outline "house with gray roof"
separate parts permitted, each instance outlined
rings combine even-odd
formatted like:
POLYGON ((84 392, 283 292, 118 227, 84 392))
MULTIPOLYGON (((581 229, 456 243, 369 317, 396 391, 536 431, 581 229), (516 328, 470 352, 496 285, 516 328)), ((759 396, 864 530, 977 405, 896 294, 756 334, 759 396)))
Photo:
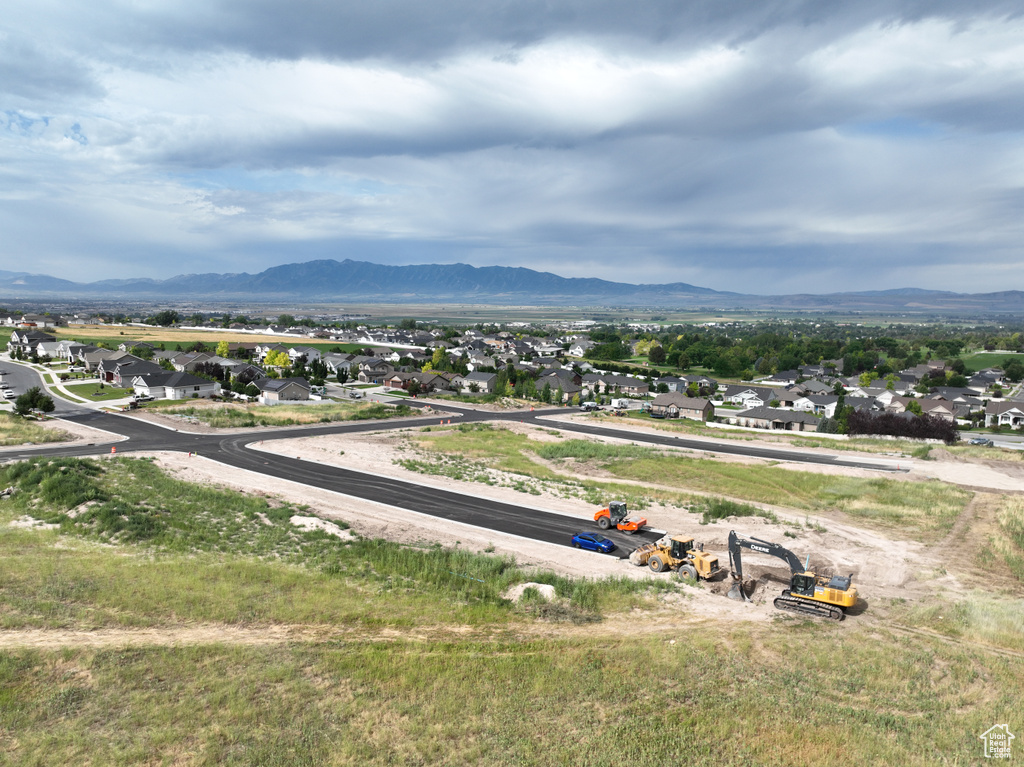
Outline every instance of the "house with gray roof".
POLYGON ((756 407, 731 416, 730 421, 741 426, 772 430, 803 431, 815 431, 820 420, 817 416, 804 412, 791 411, 768 407, 756 407))
POLYGON ((275 379, 265 378, 252 382, 260 391, 259 400, 265 404, 276 404, 288 401, 302 401, 309 400, 312 387, 304 378, 297 377, 275 379))
POLYGON ((207 398, 220 393, 220 384, 185 372, 160 370, 162 371, 137 375, 132 378, 130 384, 137 396, 151 397, 155 399, 174 399, 207 398))
POLYGON ((684 418, 703 421, 707 421, 714 413, 714 407, 710 400, 705 398, 691 398, 680 392, 670 392, 657 395, 651 402, 650 409, 652 417, 677 418, 684 418))

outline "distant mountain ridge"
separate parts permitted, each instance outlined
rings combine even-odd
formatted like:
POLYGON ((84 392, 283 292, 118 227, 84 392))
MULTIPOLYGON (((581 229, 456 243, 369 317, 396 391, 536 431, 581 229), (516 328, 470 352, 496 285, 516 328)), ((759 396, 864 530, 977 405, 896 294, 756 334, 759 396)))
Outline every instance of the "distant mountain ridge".
POLYGON ((440 302, 585 306, 647 306, 720 309, 782 309, 989 313, 1018 312, 1024 310, 1024 291, 1005 291, 983 294, 967 294, 911 288, 866 291, 821 295, 807 294, 764 296, 718 291, 685 283, 657 284, 629 284, 594 278, 569 278, 521 267, 476 267, 465 264, 436 264, 391 266, 347 259, 321 260, 275 266, 256 274, 183 274, 164 280, 143 278, 77 283, 59 278, 22 272, 0 271, 0 296, 9 298, 154 299, 198 299, 301 300, 313 302, 422 303, 440 302))

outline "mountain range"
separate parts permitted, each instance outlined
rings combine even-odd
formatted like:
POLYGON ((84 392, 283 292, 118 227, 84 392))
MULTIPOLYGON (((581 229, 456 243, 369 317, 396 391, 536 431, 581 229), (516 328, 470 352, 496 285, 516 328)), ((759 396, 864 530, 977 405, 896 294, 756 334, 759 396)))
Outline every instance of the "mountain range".
POLYGON ((45 298, 146 300, 151 299, 247 299, 251 301, 299 300, 306 302, 430 303, 443 302, 532 305, 596 306, 641 306, 675 308, 735 309, 840 310, 888 312, 982 314, 1024 311, 1024 293, 1018 291, 969 294, 913 288, 825 294, 801 294, 764 296, 718 291, 685 283, 653 284, 629 284, 593 278, 568 278, 520 267, 475 267, 464 264, 391 266, 347 259, 342 261, 322 260, 276 266, 256 274, 184 274, 164 280, 132 279, 78 283, 45 275, 0 270, 0 296, 6 298, 37 299, 45 298))

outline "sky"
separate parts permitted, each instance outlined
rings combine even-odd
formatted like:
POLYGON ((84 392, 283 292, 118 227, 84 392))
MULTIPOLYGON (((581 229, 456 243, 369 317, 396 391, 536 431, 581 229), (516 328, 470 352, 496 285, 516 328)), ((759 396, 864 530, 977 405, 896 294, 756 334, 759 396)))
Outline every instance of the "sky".
POLYGON ((528 267, 561 275, 638 283, 684 282, 720 290, 767 294, 918 287, 971 293, 1024 288, 1024 8, 1019 1, 878 0, 838 3, 815 0, 646 0, 373 0, 93 0, 89 3, 7 0, 0 18, 0 268, 79 280, 258 271, 280 264, 334 257, 391 264, 458 263, 528 267))

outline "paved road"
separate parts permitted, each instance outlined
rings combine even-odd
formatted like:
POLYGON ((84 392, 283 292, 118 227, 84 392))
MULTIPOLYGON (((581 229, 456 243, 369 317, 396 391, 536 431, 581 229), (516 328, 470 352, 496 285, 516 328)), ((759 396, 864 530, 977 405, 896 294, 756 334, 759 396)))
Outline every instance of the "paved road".
MULTIPOLYGON (((370 421, 279 429, 231 435, 194 434, 165 428, 128 416, 114 415, 61 402, 61 417, 112 433, 109 441, 60 447, 23 448, 0 452, 0 456, 10 461, 41 455, 69 455, 82 456, 109 453, 112 445, 121 453, 163 450, 198 452, 207 458, 239 468, 486 529, 568 546, 572 533, 597 528, 589 521, 517 505, 508 504, 408 482, 270 454, 247 447, 252 442, 341 433, 354 433, 432 424, 440 419, 434 414, 398 421, 370 421)), ((572 410, 498 413, 446 406, 455 422, 477 422, 498 420, 521 421, 585 434, 626 438, 639 443, 655 444, 764 458, 873 468, 886 471, 894 468, 885 464, 870 464, 804 452, 761 448, 645 433, 630 433, 589 424, 545 421, 551 414, 572 410)), ((631 537, 615 532, 607 534, 619 547, 617 554, 624 557, 642 540, 655 540, 659 535, 651 532, 631 537)), ((25 367, 19 385, 38 385, 38 375, 25 367)), ((408 402, 414 406, 422 406, 421 402, 408 402)))

